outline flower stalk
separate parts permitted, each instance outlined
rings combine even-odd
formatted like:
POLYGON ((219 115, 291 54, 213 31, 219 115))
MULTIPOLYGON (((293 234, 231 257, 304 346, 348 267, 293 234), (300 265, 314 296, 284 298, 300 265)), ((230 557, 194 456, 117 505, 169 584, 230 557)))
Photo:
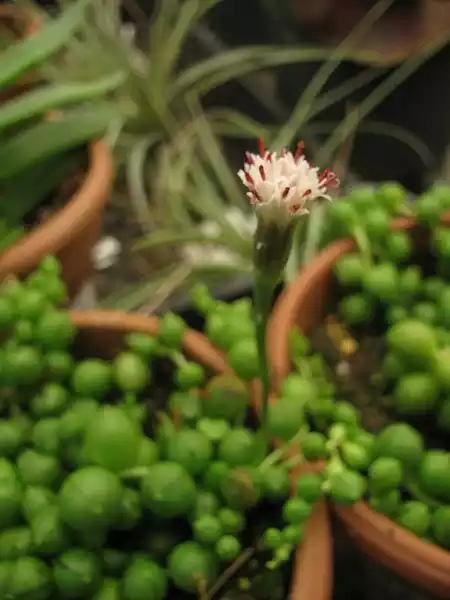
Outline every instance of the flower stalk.
POLYGON ((261 408, 263 429, 266 431, 268 407, 270 391, 270 369, 267 352, 267 324, 271 311, 273 298, 278 279, 273 278, 261 271, 255 271, 254 277, 253 304, 256 340, 258 356, 261 385, 261 408))
POLYGON ((237 173, 247 190, 247 196, 254 207, 257 220, 253 250, 254 278, 254 317, 262 392, 262 419, 263 427, 267 432, 267 419, 270 388, 270 367, 267 355, 267 327, 276 287, 281 280, 292 249, 292 243, 298 217, 308 214, 313 203, 318 200, 332 200, 328 193, 328 188, 339 184, 336 174, 327 169, 321 173, 307 161, 303 153, 303 142, 299 143, 294 154, 285 149, 279 154, 267 151, 264 142, 260 139, 259 154, 246 153, 246 161, 243 169, 237 173))

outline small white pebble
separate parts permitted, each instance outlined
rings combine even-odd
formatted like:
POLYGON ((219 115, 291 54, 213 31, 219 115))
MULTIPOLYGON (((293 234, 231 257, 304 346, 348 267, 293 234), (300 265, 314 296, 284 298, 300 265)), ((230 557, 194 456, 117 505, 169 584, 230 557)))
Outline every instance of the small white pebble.
POLYGON ((350 364, 346 361, 342 361, 336 365, 336 374, 340 377, 344 377, 342 378, 349 376, 350 372, 350 364))
POLYGON ((95 270, 104 270, 112 266, 116 263, 121 251, 121 243, 115 238, 111 236, 105 236, 97 242, 92 251, 91 257, 95 270))

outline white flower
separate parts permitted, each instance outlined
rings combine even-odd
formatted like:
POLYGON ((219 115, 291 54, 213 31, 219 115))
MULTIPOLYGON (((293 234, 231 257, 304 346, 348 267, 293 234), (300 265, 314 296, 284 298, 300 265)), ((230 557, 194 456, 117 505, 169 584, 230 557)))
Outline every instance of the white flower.
POLYGON ((117 239, 111 236, 106 236, 97 242, 92 251, 92 257, 91 255, 95 270, 103 270, 108 268, 115 264, 121 251, 121 244, 117 239))
POLYGON ((284 149, 280 155, 266 151, 264 142, 260 140, 259 154, 246 153, 246 161, 243 169, 237 174, 248 189, 247 195, 251 202, 257 210, 258 217, 267 220, 288 221, 294 216, 298 216, 309 213, 310 204, 319 199, 332 200, 327 188, 339 185, 339 181, 335 174, 328 169, 320 173, 317 167, 312 167, 303 154, 303 142, 299 143, 295 154, 284 149))

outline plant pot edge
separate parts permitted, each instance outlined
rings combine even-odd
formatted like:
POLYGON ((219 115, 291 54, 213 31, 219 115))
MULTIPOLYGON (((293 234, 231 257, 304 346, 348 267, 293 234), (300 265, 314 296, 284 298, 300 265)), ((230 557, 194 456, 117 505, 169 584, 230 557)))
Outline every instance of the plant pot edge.
MULTIPOLYGON (((378 562, 385 565, 404 578, 441 597, 448 598, 450 591, 450 553, 434 545, 419 538, 372 509, 363 501, 353 506, 343 508, 335 507, 336 512, 349 534, 365 552, 378 562)), ((343 257, 356 247, 351 239, 340 239, 321 251, 303 270, 298 278, 283 291, 277 301, 271 316, 268 335, 269 343, 269 357, 273 371, 273 387, 276 393, 284 379, 291 370, 288 345, 289 333, 292 327, 297 326, 306 333, 322 319, 328 287, 332 279, 333 266, 343 257)), ((398 230, 411 230, 418 226, 412 218, 400 218, 393 221, 392 228, 398 230)), ((450 226, 450 212, 442 220, 444 225, 450 226)))
POLYGON ((38 266, 42 259, 47 255, 54 254, 60 259, 62 268, 62 277, 68 288, 70 298, 73 299, 92 273, 91 258, 91 249, 100 236, 102 214, 109 197, 114 175, 112 159, 109 149, 102 140, 89 143, 89 163, 85 178, 76 191, 65 205, 44 222, 22 237, 0 255, 0 280, 10 274, 25 275, 38 266))

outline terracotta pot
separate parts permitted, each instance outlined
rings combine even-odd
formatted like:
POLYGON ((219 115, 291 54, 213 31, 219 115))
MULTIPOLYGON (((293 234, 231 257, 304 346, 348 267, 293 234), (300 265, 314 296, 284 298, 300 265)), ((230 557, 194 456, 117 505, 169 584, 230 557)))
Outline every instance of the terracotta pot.
MULTIPOLYGON (((74 298, 92 274, 91 251, 101 233, 101 219, 104 206, 108 199, 113 180, 113 165, 109 150, 102 141, 90 143, 89 152, 89 167, 83 182, 75 194, 69 199, 64 207, 15 243, 0 255, 0 281, 8 274, 24 275, 34 269, 47 254, 56 254, 62 263, 62 277, 67 286, 70 300, 74 298)), ((41 22, 38 16, 9 4, 0 4, 0 25, 6 26, 18 40, 22 39, 36 32, 40 27, 41 22)), ((0 93, 0 104, 22 93, 36 83, 36 79, 31 72, 16 83, 0 93)))
MULTIPOLYGON (((449 39, 450 15, 450 4, 444 0, 420 0, 418 4, 412 2, 401 9, 393 7, 386 11, 355 44, 356 60, 362 63, 374 64, 382 66, 393 66, 402 62, 414 55, 420 55, 429 43, 443 43, 449 39)), ((319 0, 313 3, 309 3, 302 0, 292 0, 292 10, 294 18, 302 25, 310 28, 317 39, 332 46, 338 46, 354 29, 376 2, 366 2, 362 0, 319 0)))
MULTIPOLYGON (((346 527, 347 531, 363 550, 378 562, 384 564, 401 576, 431 593, 442 598, 450 598, 450 553, 413 535, 384 516, 374 511, 364 502, 360 502, 350 507, 336 507, 337 514, 346 527)), ((281 383, 291 370, 288 345, 289 333, 294 326, 299 327, 306 334, 323 320, 325 314, 326 302, 332 292, 333 276, 333 268, 340 259, 354 249, 354 243, 348 239, 343 239, 331 245, 323 251, 303 270, 298 279, 286 288, 277 301, 273 311, 269 328, 269 350, 273 374, 274 390, 278 389, 281 383)), ((416 226, 412 219, 398 219, 392 226, 396 229, 414 230, 416 226)), ((448 225, 450 220, 447 216, 443 221, 448 225)))
MULTIPOLYGON (((9 4, 0 4, 0 27, 8 29, 17 40, 30 36, 38 30, 40 26, 40 19, 36 16, 13 5, 9 4)), ((30 87, 35 80, 32 74, 28 74, 24 78, 0 92, 0 104, 14 97, 30 87)))
MULTIPOLYGON (((325 508, 322 503, 315 510, 309 521, 305 540, 297 552, 295 558, 290 599, 295 600, 327 600, 331 599, 332 573, 331 540, 328 518, 325 512, 325 508)), ((159 327, 159 318, 150 316, 130 315, 124 313, 109 311, 81 311, 72 313, 72 318, 79 331, 78 340, 89 356, 99 356, 110 359, 123 347, 123 338, 127 333, 136 332, 156 334, 159 327)), ((216 348, 201 334, 189 329, 184 338, 184 349, 188 355, 215 373, 231 372, 222 353, 216 348)))
POLYGON ((91 251, 100 234, 102 213, 109 196, 113 180, 113 169, 112 158, 108 148, 103 141, 91 142, 89 149, 89 166, 85 177, 79 188, 63 207, 29 233, 21 238, 0 255, 0 280, 9 274, 25 275, 36 267, 45 256, 51 254, 57 255, 61 262, 63 279, 68 288, 70 298, 73 299, 92 273, 91 251))

